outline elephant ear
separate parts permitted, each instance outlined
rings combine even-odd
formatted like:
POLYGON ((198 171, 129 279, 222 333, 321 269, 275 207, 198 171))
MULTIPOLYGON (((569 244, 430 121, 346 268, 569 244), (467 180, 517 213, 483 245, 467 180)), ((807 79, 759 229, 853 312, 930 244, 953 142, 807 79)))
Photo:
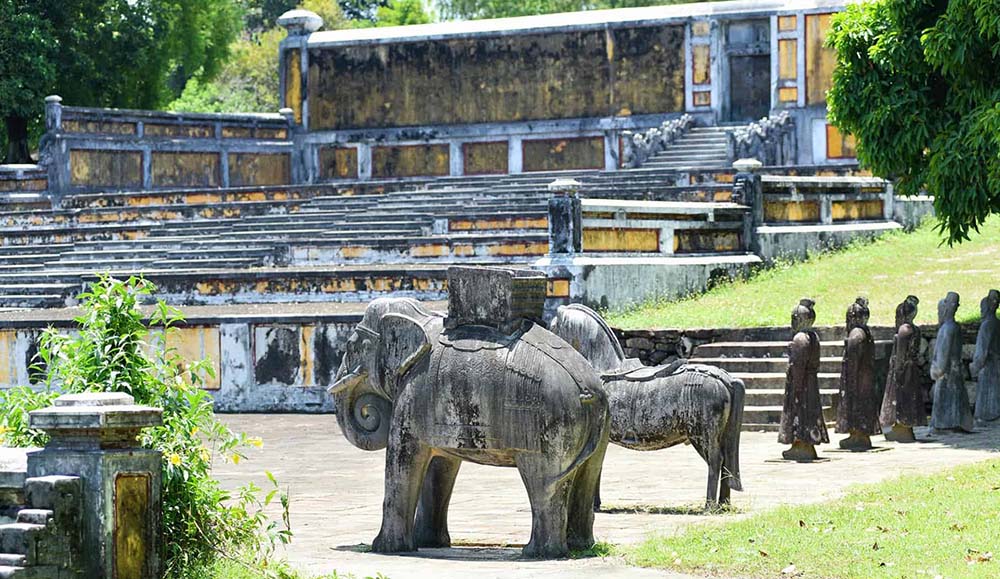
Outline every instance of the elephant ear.
POLYGON ((401 314, 391 313, 384 315, 381 320, 381 329, 377 353, 378 373, 384 392, 394 394, 399 381, 407 371, 423 357, 428 354, 431 349, 427 335, 420 323, 412 318, 401 314))

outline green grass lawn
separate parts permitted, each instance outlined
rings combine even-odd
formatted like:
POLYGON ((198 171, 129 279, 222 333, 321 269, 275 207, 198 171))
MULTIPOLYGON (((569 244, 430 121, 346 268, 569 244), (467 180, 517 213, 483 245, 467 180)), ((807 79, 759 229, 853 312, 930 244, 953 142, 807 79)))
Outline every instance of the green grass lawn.
POLYGON ((891 233, 874 242, 854 245, 839 251, 823 254, 797 264, 783 264, 759 272, 748 279, 724 284, 698 296, 671 302, 654 302, 621 312, 611 312, 606 316, 612 325, 626 329, 781 326, 788 325, 791 310, 802 296, 816 299, 817 325, 843 325, 847 307, 861 294, 870 300, 871 325, 893 325, 896 305, 910 293, 921 299, 917 323, 937 323, 937 302, 949 291, 959 291, 963 302, 957 316, 960 321, 973 321, 979 319, 979 302, 990 289, 1000 286, 1000 218, 993 217, 983 226, 981 234, 973 234, 971 240, 950 248, 941 244, 941 238, 929 222, 912 233, 891 233))
POLYGON ((840 500, 812 505, 781 507, 727 524, 714 523, 695 526, 672 538, 654 537, 625 553, 631 564, 711 574, 715 576, 764 578, 799 577, 814 579, 897 579, 942 578, 995 579, 1000 576, 1000 461, 994 460, 944 471, 933 476, 907 477, 855 488, 840 500))

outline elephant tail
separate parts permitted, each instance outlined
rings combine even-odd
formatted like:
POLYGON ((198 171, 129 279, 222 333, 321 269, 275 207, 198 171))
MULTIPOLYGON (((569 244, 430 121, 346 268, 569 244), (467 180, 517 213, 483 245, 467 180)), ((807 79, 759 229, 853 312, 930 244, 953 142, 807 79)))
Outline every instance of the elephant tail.
POLYGON ((733 378, 727 384, 731 394, 731 407, 728 420, 724 428, 722 448, 723 456, 723 476, 728 478, 729 487, 736 491, 743 491, 739 462, 739 451, 744 409, 745 391, 745 386, 742 380, 733 378))

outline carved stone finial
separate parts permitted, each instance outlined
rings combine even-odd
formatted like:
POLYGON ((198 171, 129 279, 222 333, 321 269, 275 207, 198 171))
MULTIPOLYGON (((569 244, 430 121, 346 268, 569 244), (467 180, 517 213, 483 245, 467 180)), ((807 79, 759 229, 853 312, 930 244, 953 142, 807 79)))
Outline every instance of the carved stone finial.
POLYGON ((758 171, 763 167, 763 163, 759 160, 755 158, 741 158, 733 163, 733 168, 740 172, 744 172, 753 173, 758 171))
POLYGON ((323 19, 317 14, 309 10, 295 9, 283 13, 277 20, 277 24, 285 28, 289 36, 298 36, 311 33, 320 29, 323 25, 323 19))
POLYGON ((547 188, 549 192, 567 195, 570 196, 575 196, 582 187, 582 183, 573 178, 559 178, 548 184, 547 188))

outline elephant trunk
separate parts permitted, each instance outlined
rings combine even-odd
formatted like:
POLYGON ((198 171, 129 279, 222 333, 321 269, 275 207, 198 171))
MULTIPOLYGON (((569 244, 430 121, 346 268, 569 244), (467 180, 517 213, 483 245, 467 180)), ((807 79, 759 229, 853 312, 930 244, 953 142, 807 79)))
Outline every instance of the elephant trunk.
POLYGON ((335 409, 338 422, 345 437, 355 446, 364 450, 381 450, 387 447, 393 402, 367 388, 367 379, 354 380, 354 385, 334 392, 335 409))

